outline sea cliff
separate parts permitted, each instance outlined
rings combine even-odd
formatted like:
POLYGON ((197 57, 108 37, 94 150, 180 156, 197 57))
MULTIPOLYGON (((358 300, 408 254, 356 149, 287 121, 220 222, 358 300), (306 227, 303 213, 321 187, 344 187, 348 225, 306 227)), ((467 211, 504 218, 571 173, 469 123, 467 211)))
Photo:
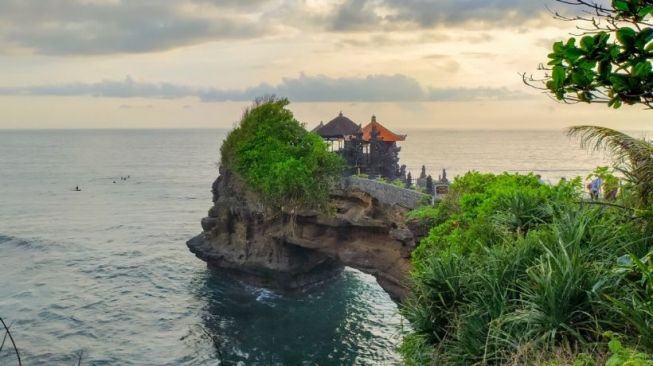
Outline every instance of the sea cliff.
POLYGON ((247 186, 238 175, 222 167, 219 176, 213 184, 213 205, 205 218, 201 221, 203 232, 187 242, 189 249, 210 266, 249 283, 287 291, 304 291, 332 279, 347 265, 374 276, 385 291, 397 302, 406 298, 408 290, 406 279, 410 268, 410 256, 417 239, 405 223, 405 213, 416 206, 425 197, 420 193, 369 180, 352 177, 344 179, 330 191, 330 205, 334 209, 326 213, 309 210, 293 212, 271 210, 264 205, 261 197, 247 186))

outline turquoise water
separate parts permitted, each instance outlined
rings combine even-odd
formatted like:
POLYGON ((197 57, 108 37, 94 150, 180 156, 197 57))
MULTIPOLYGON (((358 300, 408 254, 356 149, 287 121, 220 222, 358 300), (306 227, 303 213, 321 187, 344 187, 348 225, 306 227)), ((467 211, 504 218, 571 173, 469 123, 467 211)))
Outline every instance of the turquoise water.
MULTIPOLYGON (((402 322, 396 306, 370 276, 349 269, 335 282, 307 296, 285 296, 235 283, 210 270, 187 250, 184 242, 201 231, 199 222, 211 204, 210 186, 217 174, 218 150, 226 130, 114 130, 102 131, 67 130, 61 131, 0 131, 0 316, 9 323, 26 365, 72 365, 81 350, 84 365, 381 365, 399 363, 396 347, 400 341, 402 322), (80 185, 81 193, 71 190, 80 185)), ((549 181, 564 176, 584 175, 602 160, 578 149, 560 132, 492 131, 407 131, 409 138, 403 145, 402 158, 416 176, 422 163, 436 176, 440 168, 448 168, 450 176, 471 169, 500 172, 537 170, 549 181)), ((14 364, 6 348, 0 355, 0 364, 14 364)))

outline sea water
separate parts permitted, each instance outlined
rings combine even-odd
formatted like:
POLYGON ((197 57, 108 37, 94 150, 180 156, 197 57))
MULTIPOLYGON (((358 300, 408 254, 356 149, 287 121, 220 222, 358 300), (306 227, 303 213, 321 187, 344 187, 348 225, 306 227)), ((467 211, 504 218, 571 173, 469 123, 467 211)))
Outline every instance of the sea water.
MULTIPOLYGON (((49 131, 0 131, 0 316, 9 324, 25 365, 75 365, 81 353, 82 365, 390 365, 401 361, 396 350, 406 325, 397 308, 371 276, 347 269, 336 281, 308 295, 284 296, 272 291, 239 284, 211 271, 188 251, 184 242, 201 231, 199 222, 211 205, 210 183, 216 178, 220 144, 227 130, 55 130, 49 131)), ((586 174, 597 165, 605 164, 603 157, 586 153, 560 131, 405 131, 409 136, 402 145, 401 160, 417 178, 422 164, 435 179, 445 167, 450 178, 467 170, 524 172, 535 171, 550 181, 586 174)), ((6 344, 0 356, 1 365, 15 364, 6 344)))

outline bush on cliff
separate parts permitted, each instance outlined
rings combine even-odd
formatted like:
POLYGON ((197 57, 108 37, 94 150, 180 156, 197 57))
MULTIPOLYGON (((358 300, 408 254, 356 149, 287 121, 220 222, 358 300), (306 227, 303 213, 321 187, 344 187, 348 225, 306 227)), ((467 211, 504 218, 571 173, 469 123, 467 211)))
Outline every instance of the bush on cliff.
POLYGON ((341 158, 327 150, 327 146, 318 135, 307 132, 286 107, 290 103, 285 99, 272 98, 259 99, 245 111, 237 127, 229 133, 221 148, 221 164, 241 176, 250 188, 262 194, 267 204, 273 207, 293 210, 300 207, 309 208, 324 208, 327 201, 330 187, 340 175, 343 165, 341 158))
POLYGON ((625 343, 649 352, 653 351, 650 343, 652 266, 647 254, 652 242, 643 225, 632 219, 632 212, 611 206, 579 205, 581 186, 579 180, 563 181, 553 186, 540 184, 534 175, 495 175, 472 172, 455 180, 445 201, 435 208, 412 215, 435 223, 434 227, 413 254, 412 296, 402 307, 402 312, 411 323, 413 329, 405 337, 401 350, 408 365, 593 364, 616 354, 608 346, 605 331, 620 333, 625 343), (578 363, 583 354, 588 363, 578 363))

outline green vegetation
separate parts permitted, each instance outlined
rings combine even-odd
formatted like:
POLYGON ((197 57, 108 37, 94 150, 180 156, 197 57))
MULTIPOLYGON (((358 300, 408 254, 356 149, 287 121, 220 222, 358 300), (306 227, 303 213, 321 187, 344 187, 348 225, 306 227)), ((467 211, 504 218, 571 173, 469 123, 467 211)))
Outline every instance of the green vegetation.
POLYGON ((606 366, 653 366, 653 359, 651 356, 633 349, 624 347, 618 338, 612 338, 608 344, 609 350, 612 355, 606 362, 606 366))
POLYGON ((557 0, 558 2, 577 6, 572 11, 584 10, 583 15, 569 18, 557 14, 558 19, 583 23, 578 28, 587 32, 581 37, 571 37, 565 42, 561 41, 553 43, 553 51, 548 56, 548 64, 539 68, 547 73, 542 80, 524 77, 524 81, 532 86, 534 81, 541 81, 544 89, 551 93, 559 100, 567 102, 607 103, 611 107, 618 108, 623 104, 642 104, 653 108, 653 82, 651 60, 653 56, 653 30, 650 26, 653 15, 653 0, 611 0, 611 6, 589 0, 557 0))
POLYGON ((343 161, 336 155, 328 151, 327 146, 318 135, 307 132, 286 107, 290 103, 285 99, 268 98, 257 101, 245 111, 239 124, 227 137, 221 148, 221 164, 241 176, 250 188, 260 193, 267 204, 275 208, 293 210, 300 207, 324 209, 327 203, 329 188, 341 174, 343 161))
MULTIPOLYGON (((414 254, 413 296, 402 309, 414 328, 406 337, 401 349, 408 365, 530 364, 541 365, 653 365, 653 144, 610 129, 594 126, 577 126, 568 130, 571 136, 579 137, 585 148, 607 150, 614 158, 613 168, 599 167, 589 176, 602 178, 605 202, 582 202, 580 181, 563 182, 551 187, 541 188, 524 176, 468 174, 454 182, 450 196, 434 209, 421 209, 412 213, 413 217, 433 225, 429 236, 423 240, 414 254), (615 174, 624 178, 620 185, 615 174)), ((541 79, 524 76, 524 83, 547 91, 562 102, 605 103, 614 109, 626 104, 642 104, 653 109, 653 27, 653 0, 613 0, 609 2, 586 0, 555 0, 573 7, 572 17, 556 14, 560 20, 582 23, 576 28, 587 33, 554 43, 541 79)))
MULTIPOLYGON (((401 308, 413 328, 405 337, 401 350, 407 365, 490 365, 513 364, 566 365, 650 365, 653 348, 653 238, 645 217, 633 215, 634 207, 642 202, 645 191, 636 187, 637 182, 629 182, 610 205, 582 203, 582 184, 580 180, 562 181, 552 186, 541 184, 536 176, 507 174, 498 175, 471 172, 455 179, 446 198, 435 207, 420 208, 410 213, 410 218, 430 224, 432 228, 413 253, 412 296, 401 308), (605 337, 606 332, 622 335, 605 337)), ((596 174, 609 174, 608 169, 597 169, 596 174)))
POLYGON ((622 188, 622 198, 630 197, 628 204, 639 210, 641 215, 651 215, 650 205, 653 201, 653 144, 643 139, 638 139, 618 131, 603 127, 593 126, 577 126, 569 129, 569 135, 580 138, 582 146, 593 150, 605 149, 611 154, 614 160, 614 169, 624 176, 626 184, 622 188))

